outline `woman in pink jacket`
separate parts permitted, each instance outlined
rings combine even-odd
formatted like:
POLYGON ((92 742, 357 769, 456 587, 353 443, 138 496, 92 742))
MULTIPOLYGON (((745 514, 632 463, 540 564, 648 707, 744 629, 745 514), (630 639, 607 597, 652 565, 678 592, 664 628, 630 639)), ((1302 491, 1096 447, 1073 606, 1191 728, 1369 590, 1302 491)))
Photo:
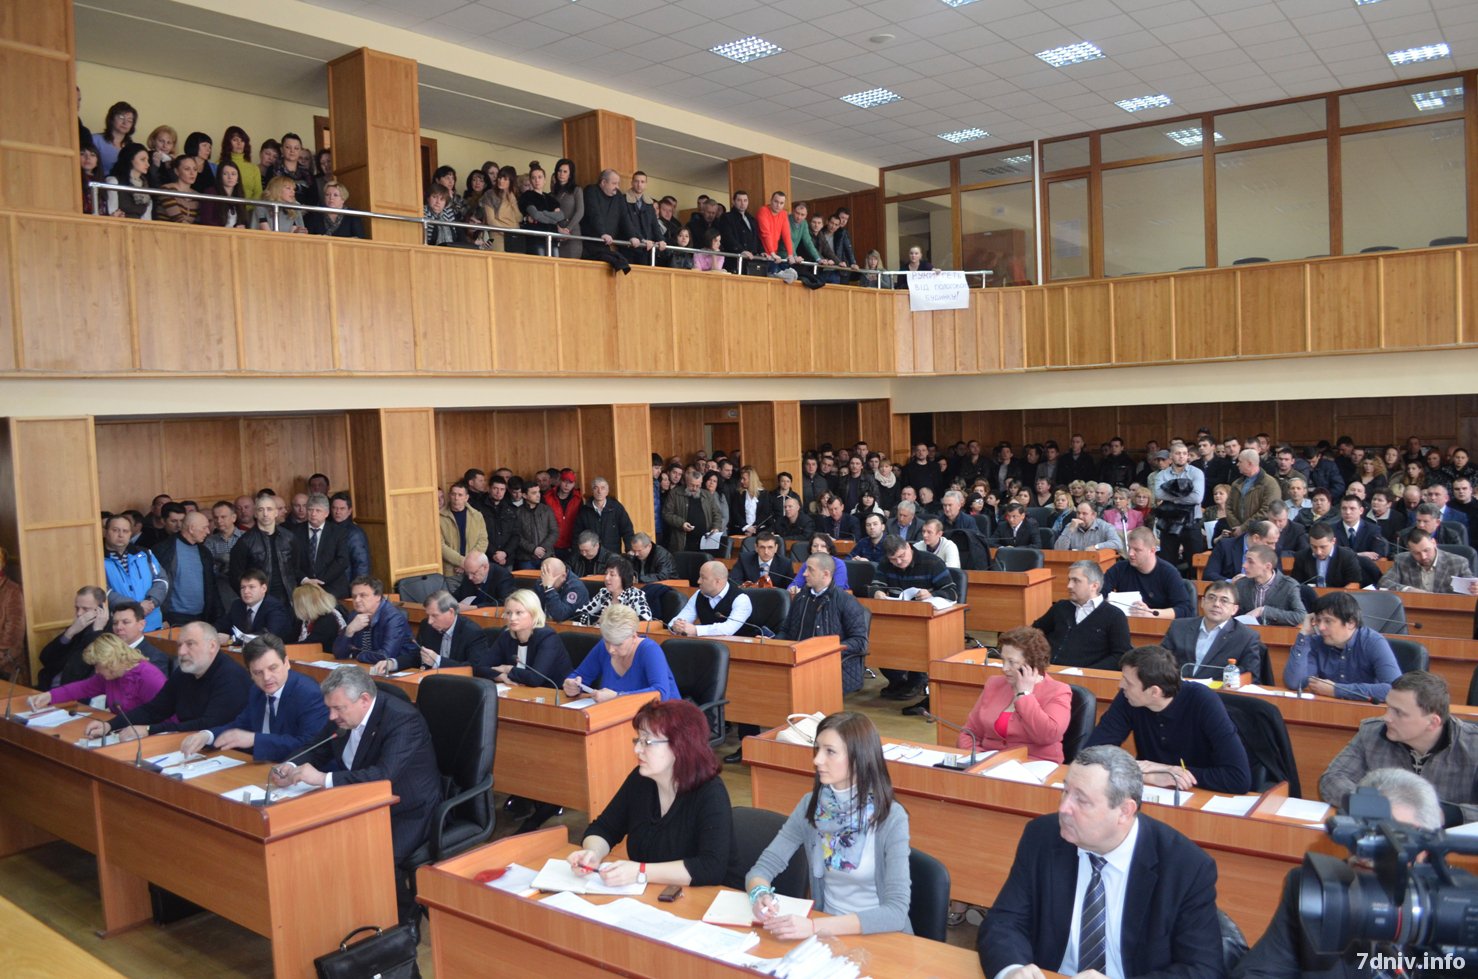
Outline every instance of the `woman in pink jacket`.
MULTIPOLYGON (((1041 631, 1031 627, 1021 627, 1001 634, 999 648, 1005 664, 1002 671, 988 680, 964 727, 974 735, 981 750, 1000 750, 1026 745, 1030 759, 1063 762, 1062 739, 1070 720, 1071 692, 1067 684, 1046 675, 1051 653, 1050 645, 1041 631)), ((970 748, 969 735, 961 733, 957 745, 962 748, 970 748)))
POLYGON ((138 651, 113 634, 107 633, 98 637, 84 652, 84 661, 95 668, 94 674, 86 679, 54 688, 50 691, 37 694, 28 699, 28 705, 33 710, 55 703, 76 701, 85 702, 101 694, 105 695, 107 710, 116 711, 120 706, 127 712, 153 699, 165 683, 165 676, 138 651))

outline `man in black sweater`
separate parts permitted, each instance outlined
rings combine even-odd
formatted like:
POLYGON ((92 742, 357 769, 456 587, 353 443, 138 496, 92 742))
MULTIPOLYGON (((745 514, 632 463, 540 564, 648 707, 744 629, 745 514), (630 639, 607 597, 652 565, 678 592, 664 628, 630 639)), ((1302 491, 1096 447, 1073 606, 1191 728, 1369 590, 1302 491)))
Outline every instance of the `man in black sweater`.
POLYGON ((196 731, 228 725, 245 709, 252 684, 246 670, 228 656, 221 656, 218 634, 209 623, 193 622, 180 629, 176 669, 170 673, 163 687, 152 700, 136 709, 125 719, 121 714, 110 721, 91 721, 83 732, 89 739, 114 731, 127 738, 177 731, 196 731))
POLYGON ((1101 594, 1104 576, 1100 567, 1093 561, 1081 560, 1070 565, 1065 583, 1070 598, 1054 603, 1033 625, 1045 634, 1052 646, 1052 662, 1059 665, 1108 670, 1118 670, 1120 658, 1132 648, 1127 619, 1122 611, 1105 600, 1101 594))
POLYGON ((598 183, 585 187, 585 209, 581 224, 582 234, 601 239, 601 243, 587 241, 583 243, 582 258, 608 262, 614 270, 629 272, 629 262, 612 247, 618 239, 633 248, 653 246, 650 241, 643 242, 633 224, 630 211, 624 196, 620 194, 620 175, 613 169, 602 170, 598 183))
MULTIPOLYGON (((887 535, 880 546, 887 560, 880 564, 870 586, 870 593, 874 599, 899 598, 905 590, 914 589, 911 600, 924 601, 936 596, 953 600, 958 599, 953 580, 943 560, 929 553, 913 548, 897 536, 887 535)), ((880 695, 889 699, 909 699, 921 693, 928 677, 921 672, 884 669, 883 673, 890 681, 880 695)))

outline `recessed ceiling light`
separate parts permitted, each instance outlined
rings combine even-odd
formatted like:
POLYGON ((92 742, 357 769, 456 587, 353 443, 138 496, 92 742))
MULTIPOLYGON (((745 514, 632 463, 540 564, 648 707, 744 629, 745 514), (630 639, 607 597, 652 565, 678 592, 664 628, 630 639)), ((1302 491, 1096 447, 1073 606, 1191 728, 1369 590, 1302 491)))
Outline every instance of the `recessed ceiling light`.
POLYGON ((889 33, 881 33, 870 36, 867 40, 871 43, 879 45, 887 43, 895 39, 896 35, 889 33))
POLYGON ((1023 154, 1003 158, 1002 162, 1007 164, 1018 165, 1030 164, 1032 159, 1031 154, 1023 154))
POLYGON ((1173 104, 1172 100, 1169 96, 1162 94, 1155 94, 1115 101, 1117 106, 1131 113, 1153 108, 1167 107, 1173 104))
POLYGON ((1447 57, 1451 54, 1447 43, 1435 43, 1386 53, 1391 64, 1396 66, 1423 62, 1447 57))
POLYGON ((895 101, 900 100, 901 96, 885 88, 876 88, 871 90, 855 93, 841 97, 841 100, 848 103, 861 108, 870 108, 895 101))
POLYGON ((1382 0, 1354 0, 1356 5, 1368 5, 1378 3, 1382 0))
POLYGON ((954 7, 960 7, 975 2, 975 0, 942 0, 947 6, 954 7))
POLYGON ((982 139, 989 136, 989 132, 977 127, 972 127, 945 133, 937 134, 939 138, 957 144, 982 139))
POLYGON ((711 52, 740 63, 746 63, 758 60, 780 52, 782 48, 757 36, 751 36, 725 43, 710 48, 711 52))
POLYGON ((1095 45, 1089 42, 1079 42, 1074 44, 1038 52, 1035 56, 1054 67, 1062 67, 1092 60, 1104 58, 1103 52, 1095 45))
POLYGON ((1448 99, 1461 98, 1463 94, 1463 87, 1458 87, 1412 94, 1411 97, 1416 108, 1421 111, 1429 111, 1445 107, 1448 99))
MULTIPOLYGON (((1193 127, 1184 129, 1169 131, 1165 133, 1167 137, 1184 147, 1193 147, 1200 146, 1203 141, 1203 133, 1201 127, 1193 127)), ((1224 141, 1225 137, 1218 132, 1213 132, 1214 142, 1224 141)))

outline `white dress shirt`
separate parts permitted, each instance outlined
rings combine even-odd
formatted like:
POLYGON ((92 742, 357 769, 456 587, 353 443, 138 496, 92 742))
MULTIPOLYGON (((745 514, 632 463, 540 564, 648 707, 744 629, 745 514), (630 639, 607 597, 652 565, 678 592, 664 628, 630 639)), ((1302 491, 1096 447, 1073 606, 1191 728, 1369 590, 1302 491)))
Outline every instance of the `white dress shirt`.
MULTIPOLYGON (((1122 957, 1123 912, 1129 872, 1140 827, 1136 818, 1128 834, 1118 847, 1104 855, 1106 862, 1101 872, 1105 898, 1106 974, 1110 979, 1125 979, 1122 957)), ((1076 973, 1081 914, 1091 873, 1088 851, 1078 848, 1078 870, 1070 932, 1064 957, 1057 971, 1069 976, 1076 973)))
MULTIPOLYGON (((342 758, 344 770, 352 769, 352 765, 366 726, 369 719, 372 715, 376 698, 372 698, 369 708, 359 724, 349 732, 342 758)), ((333 788, 333 772, 325 775, 324 788, 333 788)))
POLYGON ((1074 606, 1075 624, 1079 624, 1095 610, 1105 600, 1101 594, 1094 596, 1083 604, 1074 606))
MULTIPOLYGON (((752 603, 749 597, 741 593, 737 595, 726 619, 709 625, 697 624, 695 628, 695 636, 734 635, 744 626, 752 614, 752 603)), ((711 608, 721 602, 727 594, 732 585, 726 584, 724 589, 717 595, 710 599, 700 591, 695 591, 683 608, 673 621, 697 622, 697 603, 701 600, 711 608)))

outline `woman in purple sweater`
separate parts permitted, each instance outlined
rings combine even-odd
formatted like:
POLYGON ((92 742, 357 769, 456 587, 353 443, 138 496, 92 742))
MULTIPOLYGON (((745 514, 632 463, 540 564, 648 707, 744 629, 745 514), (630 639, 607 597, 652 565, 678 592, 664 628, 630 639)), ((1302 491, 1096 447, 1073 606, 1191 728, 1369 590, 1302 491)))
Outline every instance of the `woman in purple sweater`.
POLYGON ((27 705, 33 710, 55 703, 76 701, 85 702, 100 694, 105 695, 108 710, 116 710, 120 706, 127 712, 153 699, 165 683, 165 676, 138 651, 113 634, 108 633, 98 637, 84 652, 84 661, 96 668, 94 674, 86 679, 57 687, 30 697, 27 705))

